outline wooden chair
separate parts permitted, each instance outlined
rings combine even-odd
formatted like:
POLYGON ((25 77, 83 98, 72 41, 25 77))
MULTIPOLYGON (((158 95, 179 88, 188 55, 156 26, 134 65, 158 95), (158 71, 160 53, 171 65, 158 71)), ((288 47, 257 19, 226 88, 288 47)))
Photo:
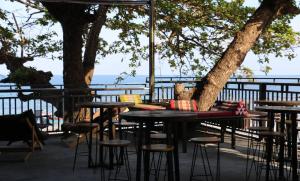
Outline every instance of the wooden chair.
POLYGON ((40 149, 44 146, 42 145, 43 141, 43 136, 37 126, 35 122, 35 117, 32 111, 33 110, 29 110, 20 114, 14 115, 6 115, 0 116, 0 141, 3 141, 8 142, 7 146, 1 146, 0 148, 0 152, 25 152, 27 153, 24 159, 25 162, 36 149, 40 149), (18 141, 22 141, 27 144, 25 144, 20 146, 12 146, 13 143, 18 141))

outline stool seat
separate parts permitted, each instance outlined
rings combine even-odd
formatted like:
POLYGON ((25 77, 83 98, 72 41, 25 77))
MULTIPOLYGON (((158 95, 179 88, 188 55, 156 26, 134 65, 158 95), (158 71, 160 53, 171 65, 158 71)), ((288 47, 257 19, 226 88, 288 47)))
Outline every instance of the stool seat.
POLYGON ((62 126, 62 131, 69 131, 80 134, 82 133, 86 133, 90 132, 91 129, 94 129, 99 127, 99 124, 97 123, 92 123, 92 124, 89 122, 79 122, 77 123, 64 123, 62 126))
POLYGON ((249 131, 267 131, 270 129, 267 127, 249 127, 249 129, 248 127, 249 131))
POLYGON ((143 145, 142 148, 143 151, 156 152, 170 152, 174 150, 174 147, 172 145, 162 144, 151 144, 147 145, 143 145))
POLYGON ((267 131, 263 131, 258 133, 259 136, 263 136, 267 137, 268 136, 283 137, 285 136, 285 134, 281 132, 267 131))
POLYGON ((111 140, 103 141, 99 142, 100 145, 110 147, 125 147, 130 145, 128 144, 132 143, 128 140, 124 140, 114 139, 115 140, 111 140))
MULTIPOLYGON (((290 120, 285 120, 285 124, 290 125, 292 124, 292 121, 290 120)), ((280 123, 282 121, 280 119, 276 119, 275 122, 280 123)))
POLYGON ((154 134, 150 134, 150 138, 153 139, 166 139, 167 138, 167 134, 163 133, 158 133, 154 134))
POLYGON ((131 127, 132 126, 133 127, 139 125, 137 123, 133 122, 122 121, 121 123, 117 121, 112 123, 118 126, 121 125, 122 126, 131 127))
POLYGON ((221 142, 221 138, 217 137, 197 137, 195 138, 191 138, 189 141, 193 143, 200 144, 204 144, 215 143, 219 143, 221 142))

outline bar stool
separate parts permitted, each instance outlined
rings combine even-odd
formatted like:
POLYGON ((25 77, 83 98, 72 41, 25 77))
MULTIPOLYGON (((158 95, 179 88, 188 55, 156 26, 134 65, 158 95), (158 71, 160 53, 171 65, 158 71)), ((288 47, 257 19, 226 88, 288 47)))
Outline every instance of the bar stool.
MULTIPOLYGON (((116 167, 115 171, 114 176, 115 177, 111 178, 112 170, 112 168, 109 168, 109 173, 107 181, 108 180, 126 180, 130 181, 131 179, 130 165, 129 162, 128 151, 127 149, 130 144, 130 141, 128 140, 106 140, 108 141, 103 141, 99 142, 99 145, 103 147, 106 151, 104 151, 104 157, 105 159, 109 149, 113 149, 113 154, 116 159, 116 167), (122 165, 126 166, 125 167, 125 171, 127 176, 127 179, 125 179, 119 176, 121 169, 122 165)), ((102 160, 100 164, 101 168, 101 176, 102 180, 105 180, 105 175, 104 168, 105 170, 104 160, 102 160)))
POLYGON ((249 134, 247 142, 247 155, 246 172, 246 181, 249 180, 251 171, 254 165, 255 170, 257 170, 256 159, 255 159, 257 155, 258 150, 260 150, 261 142, 262 138, 259 135, 260 132, 264 131, 268 131, 269 129, 268 127, 258 126, 253 126, 255 127, 250 127, 248 128, 249 132, 249 134), (250 165, 250 168, 249 165, 250 155, 252 157, 250 165), (258 137, 254 137, 254 133, 258 135, 258 137))
POLYGON ((221 139, 218 137, 197 137, 189 140, 192 143, 194 143, 194 149, 193 153, 191 169, 190 176, 190 181, 195 180, 197 180, 197 177, 205 177, 207 181, 209 176, 210 178, 211 176, 211 180, 214 181, 212 172, 211 167, 207 153, 206 146, 208 144, 217 144, 217 156, 216 175, 216 180, 220 180, 220 145, 221 139), (200 151, 202 163, 203 164, 204 174, 200 174, 196 175, 194 173, 197 159, 198 155, 198 151, 200 151))
MULTIPOLYGON (((148 145, 143 145, 142 148, 143 153, 144 157, 144 162, 145 160, 145 156, 148 152, 148 154, 153 153, 152 158, 153 159, 151 162, 150 167, 149 169, 145 169, 145 172, 147 173, 144 173, 147 178, 147 176, 149 177, 151 173, 151 170, 155 171, 154 172, 154 180, 157 181, 159 180, 159 175, 161 170, 161 166, 163 158, 163 154, 165 154, 167 158, 165 159, 167 160, 166 164, 168 169, 173 168, 169 166, 173 164, 172 160, 172 156, 174 149, 174 147, 170 145, 164 144, 150 144, 148 145), (155 153, 158 153, 158 160, 156 161, 154 160, 155 158, 155 153), (152 163, 157 163, 155 164, 152 163), (169 157, 168 155, 169 153, 169 157)), ((169 174, 173 174, 173 169, 172 171, 168 170, 169 174)), ((165 173, 164 178, 166 177, 166 173, 167 169, 164 169, 165 173)), ((146 167, 146 165, 143 166, 146 167)))
MULTIPOLYGON (((75 153, 73 162, 73 166, 72 168, 74 173, 75 169, 76 163, 77 162, 78 148, 81 141, 79 140, 83 137, 81 136, 84 135, 87 147, 88 149, 89 147, 89 140, 88 135, 92 129, 92 132, 97 132, 98 128, 99 130, 99 126, 97 123, 83 122, 80 122, 76 123, 66 123, 62 126, 62 130, 65 132, 71 132, 76 134, 77 136, 75 151, 75 153)), ((83 155, 81 156, 88 156, 86 151, 85 152, 81 152, 79 153, 83 155)), ((98 134, 96 134, 96 140, 98 140, 98 134)), ((92 160, 91 161, 92 166, 94 164, 92 160)), ((97 142, 96 144, 96 150, 97 148, 97 142)), ((90 164, 89 166, 91 166, 90 164)), ((97 150, 96 151, 97 153, 97 150)))
MULTIPOLYGON (((255 149, 253 146, 253 149, 252 160, 249 172, 247 169, 246 174, 246 180, 250 179, 251 170, 253 165, 255 166, 256 176, 256 180, 260 180, 262 174, 262 170, 266 170, 266 175, 271 176, 271 172, 273 174, 275 181, 277 178, 277 167, 275 166, 275 162, 281 160, 276 159, 277 153, 278 153, 275 147, 271 153, 267 153, 267 146, 272 147, 273 147, 273 139, 278 140, 283 137, 284 137, 284 133, 271 131, 264 131, 264 128, 256 128, 257 134, 260 138, 255 140, 253 139, 252 138, 253 143, 254 141, 256 142, 251 144, 255 145, 254 144, 256 145, 255 149), (272 141, 269 144, 268 141, 272 141), (269 167, 266 166, 269 165, 269 167)), ((248 162, 250 151, 247 151, 247 165, 248 167, 248 162)))

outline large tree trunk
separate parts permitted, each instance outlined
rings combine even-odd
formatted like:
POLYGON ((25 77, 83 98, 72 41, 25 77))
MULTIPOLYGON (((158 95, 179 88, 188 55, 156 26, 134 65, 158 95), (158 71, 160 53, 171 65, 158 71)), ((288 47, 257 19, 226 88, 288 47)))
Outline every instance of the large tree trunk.
POLYGON ((229 46, 219 61, 215 65, 207 75, 203 78, 201 82, 197 84, 196 88, 192 97, 199 100, 199 109, 204 111, 209 109, 217 98, 220 92, 230 77, 237 69, 242 63, 246 55, 262 33, 274 19, 278 17, 289 13, 294 14, 299 13, 299 11, 293 4, 291 0, 264 0, 259 7, 245 25, 242 30, 237 33, 234 39, 229 46))
POLYGON ((86 11, 88 6, 83 4, 61 3, 52 3, 42 2, 49 12, 61 23, 63 31, 63 78, 65 91, 64 94, 64 122, 72 122, 78 118, 78 109, 73 105, 75 102, 73 96, 85 95, 87 92, 78 89, 87 88, 84 78, 84 74, 82 60, 82 54, 84 26, 88 23, 94 20, 94 16, 89 15, 86 11), (77 89, 75 92, 74 89, 77 89))
POLYGON ((72 122, 76 118, 78 113, 75 108, 72 104, 75 103, 74 96, 76 97, 85 94, 85 92, 81 90, 73 90, 76 89, 87 88, 87 84, 85 83, 83 71, 82 60, 82 56, 83 38, 82 40, 83 33, 83 29, 84 25, 74 21, 70 21, 68 22, 62 23, 63 31, 63 60, 63 78, 65 91, 64 100, 64 120, 68 122, 72 122))

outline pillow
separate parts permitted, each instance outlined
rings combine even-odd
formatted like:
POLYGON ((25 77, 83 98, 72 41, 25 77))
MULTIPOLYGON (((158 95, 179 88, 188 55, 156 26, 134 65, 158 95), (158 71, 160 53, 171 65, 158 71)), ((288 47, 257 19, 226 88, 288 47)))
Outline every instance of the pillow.
POLYGON ((174 110, 185 111, 198 112, 197 102, 194 100, 170 100, 170 109, 174 110))
POLYGON ((124 94, 119 96, 120 100, 120 102, 131 102, 137 104, 138 104, 142 103, 141 96, 137 94, 124 94))
POLYGON ((237 104, 235 111, 235 115, 239 115, 246 116, 248 115, 248 111, 246 107, 246 105, 244 101, 240 100, 237 104))
POLYGON ((248 113, 245 102, 242 100, 241 100, 237 102, 231 101, 222 101, 218 102, 216 107, 218 111, 219 110, 226 111, 230 111, 234 113, 235 115, 240 116, 247 116, 248 114, 248 113))

